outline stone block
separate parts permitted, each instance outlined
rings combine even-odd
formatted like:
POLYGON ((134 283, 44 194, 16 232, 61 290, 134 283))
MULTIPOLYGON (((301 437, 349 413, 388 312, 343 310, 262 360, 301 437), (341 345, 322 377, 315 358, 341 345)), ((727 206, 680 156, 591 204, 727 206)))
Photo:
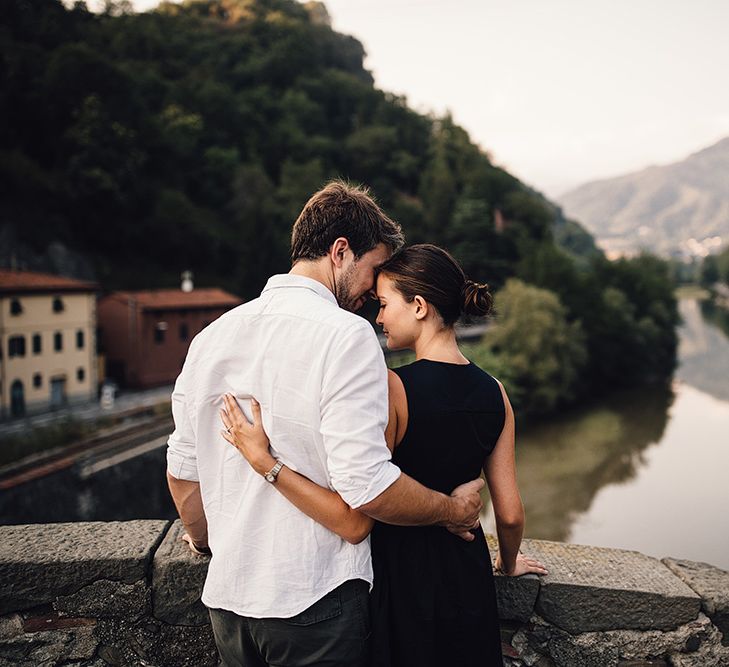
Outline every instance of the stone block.
POLYGON ((160 621, 148 618, 131 622, 116 618, 99 621, 96 633, 101 645, 98 654, 107 664, 123 666, 134 665, 149 665, 183 667, 212 667, 218 664, 219 659, 210 625, 200 626, 172 626, 160 621))
POLYGON ((665 660, 665 656, 694 652, 709 643, 715 630, 706 616, 700 613, 697 619, 672 630, 667 631, 655 630, 644 631, 634 630, 614 630, 602 632, 588 632, 577 635, 561 632, 555 633, 555 645, 559 644, 562 649, 597 656, 611 654, 624 663, 629 664, 633 662, 637 664, 648 663, 652 660, 665 660))
POLYGON ((50 630, 21 635, 13 639, 0 642, 0 665, 8 664, 16 667, 20 666, 37 667, 41 665, 49 665, 66 664, 71 661, 84 661, 92 659, 97 649, 97 641, 94 635, 94 627, 83 626, 70 629, 60 630, 50 630))
POLYGON ((23 633, 23 622, 22 617, 18 614, 10 614, 0 618, 0 640, 11 638, 23 633))
POLYGON ((144 579, 131 584, 127 584, 103 579, 92 583, 70 595, 57 598, 53 605, 55 610, 68 615, 84 615, 102 618, 116 616, 120 617, 135 618, 151 611, 151 590, 144 579))
POLYGON ((209 623, 209 617, 206 609, 200 600, 210 558, 192 553, 186 543, 181 540, 184 530, 179 519, 171 527, 155 554, 153 564, 152 595, 154 616, 170 624, 183 625, 201 625, 209 623))
POLYGON ((551 658, 548 658, 548 645, 553 633, 555 630, 535 614, 528 624, 522 624, 512 638, 510 643, 515 648, 519 655, 520 663, 532 667, 538 665, 545 659, 552 665, 551 658))
POLYGON ((720 645, 720 634, 707 617, 700 613, 697 619, 670 631, 652 630, 615 630, 596 632, 587 632, 574 635, 554 626, 545 625, 543 619, 535 615, 530 624, 524 626, 515 634, 512 644, 517 650, 523 663, 527 665, 537 665, 539 655, 548 655, 557 667, 609 665, 623 667, 662 667, 669 664, 703 665, 701 667, 729 665, 729 651, 720 645))
POLYGON ((524 540, 524 550, 543 562, 549 570, 549 574, 541 578, 541 586, 535 607, 538 614, 551 623, 573 634, 616 629, 672 629, 697 618, 701 602, 698 595, 658 560, 633 551, 618 550, 534 540, 524 540))
POLYGON ((686 584, 700 596, 703 611, 710 617, 715 626, 719 629, 723 636, 722 643, 729 646, 729 572, 705 563, 669 558, 665 558, 661 561, 677 576, 683 580, 686 584))
MULTIPOLYGON (((495 584, 499 616, 500 620, 514 620, 522 622, 527 622, 533 614, 537 597, 540 589, 539 575, 530 574, 517 577, 511 577, 495 572, 495 584)), ((492 535, 487 535, 487 541, 491 555, 494 559, 498 551, 498 544, 496 538, 492 535)))
POLYGON ((705 640, 702 642, 698 650, 694 651, 686 651, 668 654, 669 663, 673 667, 727 667, 729 664, 729 647, 721 645, 721 634, 713 624, 709 626, 705 640))
POLYGON ((599 637, 590 636, 579 642, 573 641, 573 637, 568 633, 555 633, 548 646, 550 656, 558 667, 571 667, 579 665, 581 667, 597 667, 616 666, 619 658, 619 651, 613 644, 599 641, 599 637))
POLYGON ((144 578, 154 550, 170 522, 154 520, 140 520, 124 522, 100 522, 10 526, 0 526, 0 580, 3 584, 0 594, 0 614, 29 608, 51 602, 57 597, 68 595, 99 579, 115 580, 130 583, 144 578))

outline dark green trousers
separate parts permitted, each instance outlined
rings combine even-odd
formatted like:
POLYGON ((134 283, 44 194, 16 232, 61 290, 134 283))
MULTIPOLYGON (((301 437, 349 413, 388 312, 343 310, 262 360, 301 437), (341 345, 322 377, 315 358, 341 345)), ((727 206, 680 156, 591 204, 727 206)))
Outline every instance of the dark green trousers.
POLYGON ((364 667, 367 663, 367 641, 370 631, 368 602, 370 586, 362 580, 352 580, 344 583, 302 612, 290 618, 271 618, 259 619, 241 616, 226 610, 210 609, 211 622, 221 660, 220 665, 225 667, 364 667))

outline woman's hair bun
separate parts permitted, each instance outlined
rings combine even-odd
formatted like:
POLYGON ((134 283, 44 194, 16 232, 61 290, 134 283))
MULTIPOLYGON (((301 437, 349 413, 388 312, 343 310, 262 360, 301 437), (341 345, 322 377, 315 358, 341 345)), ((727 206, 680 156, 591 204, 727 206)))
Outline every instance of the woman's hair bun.
POLYGON ((469 279, 465 279, 461 294, 462 302, 462 310, 465 314, 475 316, 485 316, 491 311, 493 303, 493 299, 487 284, 477 283, 469 279))

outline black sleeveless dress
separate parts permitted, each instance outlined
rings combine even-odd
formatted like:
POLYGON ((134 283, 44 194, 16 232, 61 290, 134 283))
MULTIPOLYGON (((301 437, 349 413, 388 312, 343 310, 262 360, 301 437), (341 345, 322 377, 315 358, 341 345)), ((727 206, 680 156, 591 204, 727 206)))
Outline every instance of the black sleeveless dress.
MULTIPOLYGON (((482 529, 477 528, 475 541, 467 542, 440 527, 400 527, 377 522, 371 534, 374 582, 371 598, 372 632, 372 665, 376 667, 502 667, 500 634, 491 561, 482 529)), ((404 472, 429 488, 448 494, 457 486, 478 477, 487 456, 491 453, 504 426, 505 410, 501 391, 496 380, 473 364, 461 365, 424 360, 394 370, 403 381, 408 403, 408 425, 403 440, 394 450, 393 461, 404 472)))

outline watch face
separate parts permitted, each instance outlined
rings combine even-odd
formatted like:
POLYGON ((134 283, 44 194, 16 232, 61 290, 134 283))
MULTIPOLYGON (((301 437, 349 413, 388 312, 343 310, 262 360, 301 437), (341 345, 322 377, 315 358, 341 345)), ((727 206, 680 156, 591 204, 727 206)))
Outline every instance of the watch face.
POLYGON ((283 466, 283 462, 277 461, 276 465, 274 465, 273 469, 264 475, 265 478, 268 482, 273 483, 276 481, 278 474, 283 466))

